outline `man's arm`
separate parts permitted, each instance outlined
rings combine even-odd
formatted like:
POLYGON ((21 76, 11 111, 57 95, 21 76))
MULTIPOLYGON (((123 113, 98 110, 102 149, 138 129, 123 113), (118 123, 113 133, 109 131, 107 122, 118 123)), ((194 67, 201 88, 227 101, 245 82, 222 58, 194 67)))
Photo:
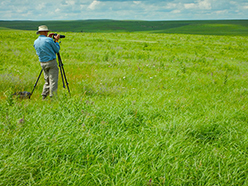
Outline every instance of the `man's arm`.
POLYGON ((60 39, 60 35, 58 34, 59 35, 54 35, 54 33, 50 33, 48 36, 48 37, 56 39, 54 41, 54 43, 52 40, 51 45, 52 47, 55 52, 55 53, 59 53, 60 47, 58 41, 60 39))
POLYGON ((59 53, 60 47, 59 43, 57 42, 59 41, 55 42, 52 40, 50 42, 51 46, 55 53, 59 53))

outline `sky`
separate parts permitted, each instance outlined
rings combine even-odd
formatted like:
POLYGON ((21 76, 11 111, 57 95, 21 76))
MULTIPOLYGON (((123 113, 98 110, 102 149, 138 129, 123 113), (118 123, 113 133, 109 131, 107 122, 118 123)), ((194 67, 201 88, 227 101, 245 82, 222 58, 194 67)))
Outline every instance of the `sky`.
POLYGON ((0 0, 0 20, 76 20, 99 19, 128 20, 201 20, 224 19, 248 19, 248 0, 134 0, 68 0, 0 0))

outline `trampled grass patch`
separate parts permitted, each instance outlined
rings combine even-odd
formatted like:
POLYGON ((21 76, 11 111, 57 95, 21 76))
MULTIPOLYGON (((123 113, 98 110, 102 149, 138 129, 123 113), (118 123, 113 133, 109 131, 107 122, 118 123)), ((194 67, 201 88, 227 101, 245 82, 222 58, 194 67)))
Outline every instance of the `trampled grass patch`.
POLYGON ((172 34, 116 33, 79 33, 63 32, 66 38, 62 40, 60 52, 72 95, 68 96, 67 89, 63 90, 61 80, 59 82, 58 99, 42 101, 40 94, 44 80, 41 78, 30 100, 21 100, 12 96, 13 91, 31 91, 41 69, 32 44, 38 35, 31 31, 1 31, 0 76, 0 142, 1 146, 0 159, 0 185, 150 185, 247 185, 247 146, 248 98, 247 36, 204 36, 172 34))

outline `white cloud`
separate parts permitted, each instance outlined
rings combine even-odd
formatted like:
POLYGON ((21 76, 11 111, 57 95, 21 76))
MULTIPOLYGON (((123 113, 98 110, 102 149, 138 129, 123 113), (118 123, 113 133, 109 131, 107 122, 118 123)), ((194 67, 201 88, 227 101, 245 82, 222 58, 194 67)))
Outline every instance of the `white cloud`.
POLYGON ((170 13, 178 14, 176 13, 181 13, 181 11, 179 10, 174 10, 170 13))
POLYGON ((42 4, 38 4, 36 7, 37 10, 41 10, 41 9, 45 8, 45 3, 40 3, 42 4))
POLYGON ((210 4, 209 0, 202 0, 204 1, 198 0, 198 2, 196 3, 190 3, 184 4, 184 7, 187 9, 211 9, 211 2, 210 4))
POLYGON ((166 9, 173 9, 179 6, 175 3, 167 3, 166 5, 166 9))
POLYGON ((189 4, 184 4, 184 7, 187 9, 192 9, 197 7, 197 5, 193 3, 187 3, 189 4))
POLYGON ((94 10, 95 10, 96 6, 100 4, 100 2, 96 0, 94 0, 88 7, 89 9, 94 10))
POLYGON ((140 4, 142 2, 140 1, 133 1, 134 4, 140 4))
POLYGON ((67 0, 66 3, 68 5, 74 5, 75 3, 75 1, 73 0, 67 0))
POLYGON ((88 7, 85 5, 80 5, 79 8, 80 6, 80 10, 83 10, 88 7))
POLYGON ((214 13, 219 14, 224 14, 229 12, 226 10, 219 10, 221 11, 217 11, 214 13))
POLYGON ((243 7, 244 9, 248 9, 248 3, 245 3, 243 7))
POLYGON ((202 0, 204 1, 199 1, 199 8, 202 9, 211 9, 211 2, 210 4, 209 0, 202 0))

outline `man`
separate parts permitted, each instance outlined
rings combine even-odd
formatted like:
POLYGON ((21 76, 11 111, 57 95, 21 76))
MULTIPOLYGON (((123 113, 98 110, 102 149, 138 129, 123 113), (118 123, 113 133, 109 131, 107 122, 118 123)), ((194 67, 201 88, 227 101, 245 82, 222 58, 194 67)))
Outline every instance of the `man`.
POLYGON ((58 53, 60 49, 60 47, 58 41, 60 39, 60 35, 55 36, 54 37, 54 33, 50 33, 48 36, 48 32, 50 31, 46 25, 42 25, 38 27, 38 30, 36 34, 40 34, 40 36, 36 39, 34 43, 34 47, 39 58, 40 63, 44 73, 45 85, 44 83, 42 94, 42 99, 45 99, 48 95, 52 97, 56 94, 58 86, 58 72, 59 70, 57 64, 56 57, 56 53, 58 53), (52 40, 53 35, 55 40, 54 42, 53 39, 52 40))

